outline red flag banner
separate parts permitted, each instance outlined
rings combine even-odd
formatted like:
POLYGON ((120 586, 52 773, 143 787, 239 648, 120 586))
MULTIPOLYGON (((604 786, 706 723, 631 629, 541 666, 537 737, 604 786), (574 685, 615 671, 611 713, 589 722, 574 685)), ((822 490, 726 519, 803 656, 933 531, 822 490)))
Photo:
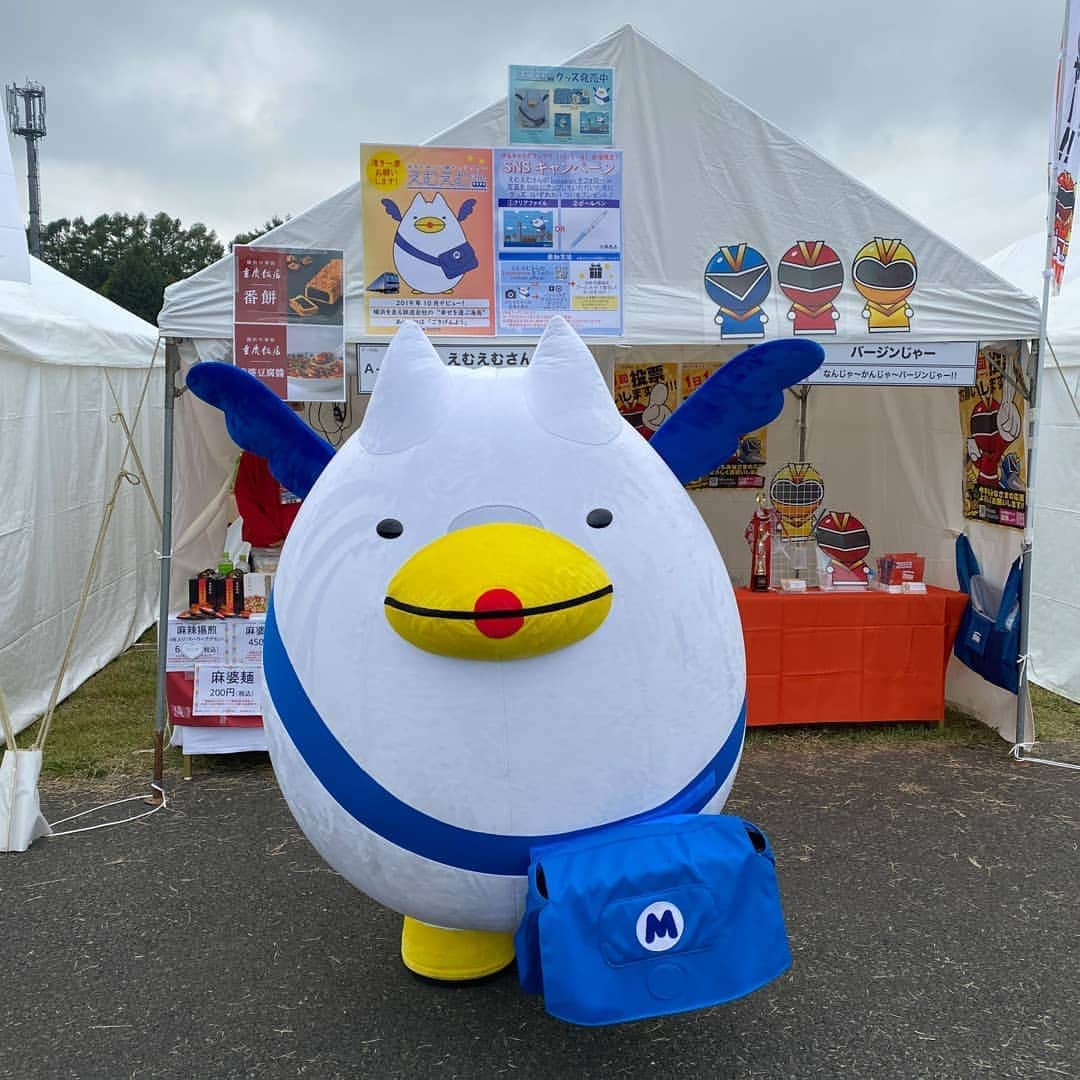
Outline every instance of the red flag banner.
POLYGON ((1063 278, 1074 217, 1076 169, 1080 159, 1080 140, 1076 137, 1080 128, 1080 0, 1067 0, 1068 4, 1062 50, 1058 73, 1054 130, 1055 134, 1054 165, 1051 177, 1051 188, 1054 200, 1053 237, 1051 260, 1055 296, 1059 293, 1063 278))

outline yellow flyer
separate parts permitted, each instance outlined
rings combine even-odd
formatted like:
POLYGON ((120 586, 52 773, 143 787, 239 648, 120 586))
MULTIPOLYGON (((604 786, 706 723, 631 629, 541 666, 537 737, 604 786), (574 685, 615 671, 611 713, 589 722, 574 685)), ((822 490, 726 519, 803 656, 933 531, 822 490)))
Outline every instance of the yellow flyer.
MULTIPOLYGON (((726 462, 699 479, 687 485, 688 489, 727 488, 763 488, 765 480, 760 471, 766 463, 767 429, 762 428, 756 431, 741 435, 736 453, 726 462)), ((684 401, 711 375, 723 365, 717 363, 681 364, 680 401, 684 401)))
POLYGON ((961 387, 958 392, 961 427, 965 445, 963 506, 964 517, 1019 528, 1025 527, 1027 481, 1024 430, 1025 403, 1019 345, 1015 342, 983 343, 978 352, 974 387, 961 387))
POLYGON ((374 145, 361 147, 361 189, 365 287, 364 314, 366 332, 377 335, 392 334, 404 321, 415 321, 431 335, 490 335, 494 333, 494 266, 491 150, 374 145))
POLYGON ((620 412, 646 439, 650 439, 679 404, 679 365, 674 363, 621 362, 614 365, 614 397, 620 412))

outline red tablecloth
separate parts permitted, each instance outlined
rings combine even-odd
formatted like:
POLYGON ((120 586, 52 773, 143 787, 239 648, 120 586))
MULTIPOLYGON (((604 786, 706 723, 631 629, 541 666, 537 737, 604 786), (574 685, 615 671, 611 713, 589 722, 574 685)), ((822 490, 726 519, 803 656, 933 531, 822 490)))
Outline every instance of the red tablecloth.
POLYGON ((810 591, 804 594, 756 593, 744 588, 735 590, 746 644, 748 676, 748 723, 752 726, 801 723, 931 720, 943 719, 945 670, 967 598, 963 593, 930 587, 925 595, 866 592, 851 593, 810 591))
POLYGON ((223 727, 262 727, 262 715, 194 715, 192 711, 194 691, 194 673, 190 671, 167 671, 166 676, 165 692, 169 719, 173 726, 223 727))

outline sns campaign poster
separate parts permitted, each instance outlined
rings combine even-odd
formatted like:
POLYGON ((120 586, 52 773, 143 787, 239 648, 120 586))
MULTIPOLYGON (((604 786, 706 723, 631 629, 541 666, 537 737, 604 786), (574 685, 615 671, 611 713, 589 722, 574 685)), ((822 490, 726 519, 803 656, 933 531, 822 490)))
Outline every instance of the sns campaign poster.
POLYGON ((378 335, 391 334, 405 321, 416 321, 430 335, 492 335, 495 324, 492 180, 492 151, 485 149, 394 146, 363 146, 361 153, 361 192, 365 282, 364 317, 366 332, 378 335))
POLYGON ((498 333, 509 336, 539 334, 553 315, 562 315, 581 335, 618 336, 622 334, 622 153, 617 150, 545 150, 508 149, 495 151, 498 333))

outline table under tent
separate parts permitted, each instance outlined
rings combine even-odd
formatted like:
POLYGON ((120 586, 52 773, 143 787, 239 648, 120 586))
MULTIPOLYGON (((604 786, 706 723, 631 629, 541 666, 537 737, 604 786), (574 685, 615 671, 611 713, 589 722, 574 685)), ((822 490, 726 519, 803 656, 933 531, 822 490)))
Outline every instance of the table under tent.
MULTIPOLYGON (((820 336, 821 343, 878 348, 882 342, 926 349, 957 343, 1006 342, 1028 361, 1040 328, 1038 303, 672 57, 629 26, 566 61, 569 65, 614 68, 617 94, 615 145, 623 149, 623 334, 618 341, 589 341, 597 362, 610 383, 617 363, 686 365, 726 360, 754 341, 725 340, 703 279, 706 266, 722 247, 752 246, 772 268, 800 241, 834 249, 844 270, 844 286, 835 300, 835 334, 820 336), (850 284, 852 261, 868 247, 886 253, 904 246, 918 277, 906 303, 912 314, 882 334, 864 318, 865 299, 850 284)), ((824 508, 853 512, 865 523, 876 551, 917 551, 925 556, 928 583, 956 589, 954 549, 957 534, 967 531, 987 576, 1002 580, 1023 546, 1023 530, 964 519, 965 443, 955 382, 948 385, 818 385, 789 395, 783 414, 768 428, 766 478, 789 462, 812 461, 824 478, 824 508)), ((229 441, 221 415, 185 393, 176 401, 172 585, 173 600, 182 604, 187 578, 216 561, 226 525, 235 512, 228 487, 239 450, 229 441)), ((228 257, 168 289, 159 325, 178 377, 198 360, 231 358, 233 267, 228 257)), ((386 341, 365 332, 361 193, 359 181, 261 237, 255 245, 345 250, 345 335, 351 364, 354 344, 386 341)), ((750 558, 742 532, 755 507, 756 489, 710 489, 691 492, 736 582, 746 584, 750 558)), ((1017 702, 954 662, 949 672, 948 699, 1012 738, 1017 702)), ((507 144, 507 106, 502 99, 431 139, 430 146, 497 147, 507 144)), ((766 339, 792 334, 792 301, 775 286, 761 304, 766 339)), ((348 372, 347 418, 337 439, 356 428, 367 405, 352 367, 348 372)), ((318 431, 330 406, 312 406, 308 416, 318 431)))

